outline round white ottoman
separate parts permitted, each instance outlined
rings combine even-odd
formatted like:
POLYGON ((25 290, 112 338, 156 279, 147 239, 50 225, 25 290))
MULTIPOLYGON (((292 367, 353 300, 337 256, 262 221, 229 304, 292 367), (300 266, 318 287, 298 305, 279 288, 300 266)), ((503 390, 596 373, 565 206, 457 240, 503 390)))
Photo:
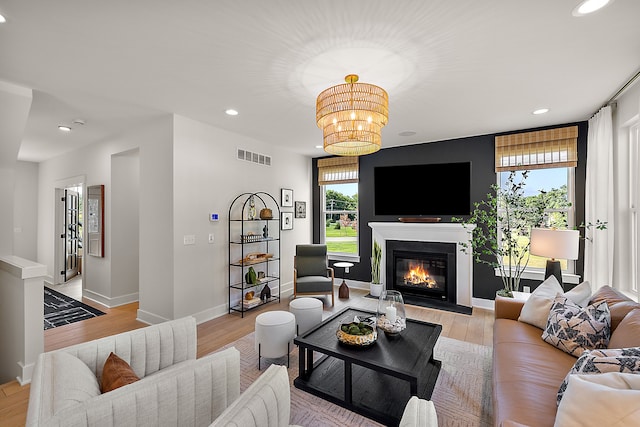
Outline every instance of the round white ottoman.
POLYGON ((260 361, 262 357, 269 358, 278 358, 287 355, 287 368, 289 365, 289 353, 293 347, 293 341, 295 334, 295 317, 292 313, 285 311, 270 311, 257 315, 255 322, 255 348, 258 353, 258 368, 260 371, 260 361))
POLYGON ((296 323, 296 335, 302 335, 310 329, 322 322, 323 303, 319 299, 304 297, 292 300, 289 305, 289 311, 295 315, 296 323))

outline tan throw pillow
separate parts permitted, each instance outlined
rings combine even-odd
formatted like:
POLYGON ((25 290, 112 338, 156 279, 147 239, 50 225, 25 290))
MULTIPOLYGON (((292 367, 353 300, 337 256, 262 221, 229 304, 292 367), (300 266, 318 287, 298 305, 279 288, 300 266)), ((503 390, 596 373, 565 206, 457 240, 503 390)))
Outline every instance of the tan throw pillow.
POLYGON ((617 349, 615 348, 636 347, 640 347, 640 309, 634 309, 627 314, 612 333, 608 348, 617 349))
POLYGON ((530 324, 542 329, 546 327, 548 317, 551 306, 556 295, 564 291, 554 276, 550 276, 532 292, 529 298, 523 306, 518 321, 530 324))
POLYGON ((606 348, 610 338, 610 313, 605 301, 582 308, 564 296, 559 295, 555 298, 550 310, 546 327, 542 335, 543 340, 561 350, 576 357, 580 356, 584 350, 606 348))
POLYGON ((102 374, 101 387, 101 392, 104 393, 114 390, 118 388, 138 381, 139 379, 129 364, 112 352, 111 353, 105 362, 102 374))
POLYGON ((612 426, 623 427, 640 425, 640 375, 610 372, 598 375, 571 375, 565 395, 558 408, 554 425, 561 427, 593 427, 612 426))

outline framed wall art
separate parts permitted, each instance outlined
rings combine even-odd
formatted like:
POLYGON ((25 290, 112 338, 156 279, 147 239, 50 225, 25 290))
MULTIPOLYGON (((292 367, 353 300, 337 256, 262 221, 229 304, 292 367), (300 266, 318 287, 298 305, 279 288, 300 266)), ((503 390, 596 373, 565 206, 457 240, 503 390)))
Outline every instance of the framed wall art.
POLYGON ((293 207, 293 191, 292 189, 288 189, 282 188, 281 191, 281 206, 284 207, 293 207))
POLYGON ((295 218, 306 218, 306 202, 302 201, 295 201, 295 210, 294 208, 295 214, 295 218))
POLYGON ((281 230, 292 230, 293 228, 293 212, 282 212, 281 215, 281 230))

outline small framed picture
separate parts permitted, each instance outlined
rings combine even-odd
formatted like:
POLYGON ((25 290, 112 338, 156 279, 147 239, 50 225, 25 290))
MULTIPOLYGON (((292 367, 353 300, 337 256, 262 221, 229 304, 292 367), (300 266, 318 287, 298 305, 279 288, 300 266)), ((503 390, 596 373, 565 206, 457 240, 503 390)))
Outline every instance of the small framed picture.
POLYGON ((293 207, 293 191, 292 189, 288 189, 282 188, 281 191, 281 206, 284 207, 293 207))
POLYGON ((293 212, 282 212, 281 215, 281 230, 292 230, 293 228, 293 212))
POLYGON ((302 201, 295 201, 295 218, 306 218, 306 202, 302 201))

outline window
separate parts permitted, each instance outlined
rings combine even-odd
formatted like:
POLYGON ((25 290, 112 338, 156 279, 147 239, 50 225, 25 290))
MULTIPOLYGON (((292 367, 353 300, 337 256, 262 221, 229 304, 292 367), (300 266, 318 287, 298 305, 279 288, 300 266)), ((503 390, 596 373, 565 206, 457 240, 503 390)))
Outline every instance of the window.
POLYGON ((640 174, 638 170, 640 166, 640 122, 630 128, 630 169, 631 176, 630 183, 630 214, 631 246, 631 290, 637 293, 639 292, 640 268, 640 213, 638 208, 640 201, 640 174))
MULTIPOLYGON (((567 127, 499 136, 495 138, 495 167, 499 187, 503 188, 511 172, 518 171, 514 182, 522 182, 522 171, 528 171, 524 187, 524 205, 518 220, 524 221, 529 230, 533 226, 541 226, 561 228, 574 228, 574 169, 577 165, 577 142, 578 130, 577 126, 567 127), (535 206, 544 206, 543 224, 536 223, 541 219, 527 213, 536 211, 535 206)), ((527 267, 528 271, 544 269, 547 258, 530 255, 527 267)), ((563 271, 570 273, 575 271, 575 261, 560 260, 563 271)), ((528 248, 530 233, 525 233, 517 237, 517 244, 521 247, 528 248)), ((499 224, 498 236, 502 236, 502 229, 499 224)), ((508 265, 510 260, 506 257, 502 262, 508 265)), ((530 276, 524 278, 538 278, 530 276)))
POLYGON ((321 188, 321 205, 323 209, 321 220, 321 242, 326 244, 329 255, 334 258, 349 259, 358 259, 358 171, 358 157, 332 157, 318 160, 318 182, 321 188))
MULTIPOLYGON (((525 197, 525 206, 532 206, 539 203, 545 206, 544 227, 569 228, 574 228, 574 199, 573 195, 574 179, 574 168, 543 168, 529 171, 525 183, 524 191, 525 197)), ((531 255, 527 268, 544 270, 547 258, 531 255)), ((498 185, 503 189, 510 172, 498 172, 498 185)), ((562 269, 573 274, 575 263, 561 260, 562 269)), ((519 237, 519 245, 526 246, 529 242, 529 233, 519 237)), ((522 181, 522 173, 517 173, 516 182, 522 181)))
POLYGON ((350 183, 348 184, 332 184, 323 186, 324 211, 323 215, 324 223, 322 228, 324 231, 323 236, 329 253, 335 255, 358 256, 358 190, 357 183, 350 183))

